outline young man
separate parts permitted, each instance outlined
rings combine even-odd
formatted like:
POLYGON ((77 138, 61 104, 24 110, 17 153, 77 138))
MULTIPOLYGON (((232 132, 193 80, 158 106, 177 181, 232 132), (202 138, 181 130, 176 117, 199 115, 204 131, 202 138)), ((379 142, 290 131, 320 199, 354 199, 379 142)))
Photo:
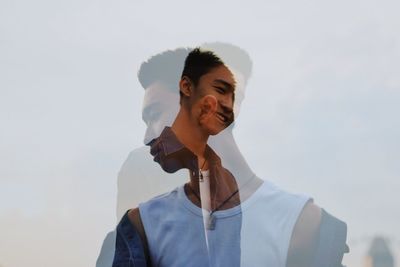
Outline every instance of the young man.
MULTIPOLYGON (((204 224, 208 230, 218 229, 215 213, 240 205, 240 200, 237 184, 233 176, 225 169, 221 165, 220 159, 207 144, 209 136, 217 134, 226 128, 233 120, 233 111, 235 80, 231 72, 220 59, 210 52, 204 52, 196 48, 187 57, 181 80, 179 84, 181 98, 180 103, 181 107, 171 128, 167 127, 157 139, 153 140, 151 152, 154 156, 154 160, 160 164, 164 170, 171 173, 184 168, 190 169, 190 182, 180 188, 181 192, 174 191, 171 195, 167 194, 165 198, 157 198, 162 201, 150 201, 139 206, 139 210, 135 209, 128 214, 132 221, 139 227, 142 220, 149 247, 149 252, 152 263, 161 266, 187 266, 191 264, 198 266, 205 266, 210 264, 210 254, 214 253, 207 245, 212 245, 211 239, 208 244, 208 236, 204 234, 204 224), (183 194, 187 194, 192 204, 209 208, 208 221, 199 220, 198 216, 191 218, 185 215, 185 210, 175 206, 183 200, 183 194), (210 185, 204 192, 200 192, 200 185, 203 181, 210 185), (182 232, 187 234, 186 241, 198 241, 191 244, 184 242, 180 237, 182 232), (163 216, 166 222, 158 225, 157 221, 163 216), (169 220, 173 221, 172 226, 173 231, 167 230, 171 225, 167 224, 169 220), (181 249, 186 250, 185 255, 177 255, 181 249), (158 240, 167 246, 157 247, 158 240), (171 244, 175 244, 175 248, 170 250, 171 244), (163 255, 159 255, 160 251, 164 251, 163 255), (163 259, 162 263, 159 259, 157 255, 163 259), (204 199, 206 194, 209 199, 204 199), (184 217, 187 221, 181 221, 184 217), (157 239, 162 237, 163 241, 157 239)), ((241 247, 237 245, 230 253, 240 254, 238 250, 241 247)), ((235 229, 240 231, 240 217, 235 229)), ((257 186, 258 180, 253 178, 254 184, 247 186, 257 186)))
POLYGON ((181 103, 179 112, 171 128, 166 128, 160 136, 152 142, 152 153, 166 172, 174 172, 182 168, 190 169, 190 182, 175 190, 140 205, 139 209, 130 210, 128 217, 140 232, 144 244, 148 245, 148 253, 154 266, 311 266, 312 254, 316 245, 316 238, 320 217, 320 209, 309 201, 307 197, 289 194, 254 176, 248 177, 235 177, 221 165, 219 158, 207 144, 208 136, 221 132, 233 119, 235 79, 229 68, 217 57, 211 53, 195 50, 187 58, 180 83, 181 103))

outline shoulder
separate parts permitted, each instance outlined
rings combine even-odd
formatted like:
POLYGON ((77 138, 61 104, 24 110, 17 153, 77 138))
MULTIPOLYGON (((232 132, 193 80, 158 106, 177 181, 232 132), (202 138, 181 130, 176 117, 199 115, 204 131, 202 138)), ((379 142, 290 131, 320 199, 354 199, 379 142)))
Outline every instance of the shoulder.
POLYGON ((127 216, 129 220, 139 234, 144 250, 147 260, 150 261, 149 243, 152 239, 152 236, 157 235, 157 231, 162 231, 163 229, 162 224, 160 224, 160 221, 164 220, 164 221, 168 220, 168 216, 174 216, 170 212, 174 210, 174 205, 176 205, 176 201, 173 200, 177 198, 178 192, 178 188, 177 188, 169 192, 162 194, 142 203, 137 208, 131 209, 127 212, 127 216))
POLYGON ((290 248, 296 248, 301 247, 312 242, 314 238, 318 233, 321 220, 321 208, 315 204, 310 196, 302 194, 297 194, 286 191, 277 186, 271 182, 265 181, 263 186, 264 196, 268 196, 269 202, 273 202, 273 207, 278 214, 282 216, 282 219, 291 221, 292 227, 290 230, 290 248))
POLYGON ((145 236, 144 231, 143 223, 142 223, 140 214, 138 206, 137 208, 131 209, 128 211, 127 215, 131 223, 139 233, 142 239, 144 239, 143 237, 145 236))
POLYGON ((150 225, 149 224, 157 223, 159 219, 164 218, 172 211, 170 210, 176 210, 176 206, 179 201, 181 197, 181 186, 171 191, 161 194, 139 204, 138 211, 131 211, 136 213, 139 212, 145 225, 150 225))
POLYGON ((294 266, 309 266, 313 258, 315 249, 317 247, 319 231, 321 222, 321 215, 322 213, 321 208, 316 205, 311 201, 308 201, 299 215, 292 233, 292 235, 288 252, 287 267, 294 266))
POLYGON ((166 205, 170 205, 172 200, 179 197, 179 193, 180 187, 184 187, 182 186, 180 186, 172 190, 155 196, 148 200, 144 202, 140 203, 138 208, 141 209, 144 207, 150 207, 148 206, 155 208, 155 207, 160 205, 162 206, 166 205))
POLYGON ((130 209, 128 212, 128 217, 131 223, 136 226, 137 223, 139 222, 140 218, 139 208, 137 207, 133 209, 130 209))
POLYGON ((144 254, 147 261, 148 262, 150 262, 149 251, 147 237, 144 229, 139 210, 139 208, 135 208, 128 211, 127 214, 129 220, 138 233, 140 238, 143 249, 144 254))
POLYGON ((260 202, 264 207, 272 209, 272 213, 282 219, 292 221, 293 226, 298 218, 302 212, 306 212, 308 215, 308 208, 304 208, 306 207, 310 201, 310 196, 302 194, 298 194, 287 191, 277 186, 273 183, 265 179, 260 187, 259 187, 254 195, 260 202))
POLYGON ((313 237, 317 235, 319 228, 321 220, 321 208, 316 205, 310 200, 304 207, 298 218, 294 228, 291 240, 291 246, 295 247, 299 247, 305 244, 309 244, 313 241, 313 237))

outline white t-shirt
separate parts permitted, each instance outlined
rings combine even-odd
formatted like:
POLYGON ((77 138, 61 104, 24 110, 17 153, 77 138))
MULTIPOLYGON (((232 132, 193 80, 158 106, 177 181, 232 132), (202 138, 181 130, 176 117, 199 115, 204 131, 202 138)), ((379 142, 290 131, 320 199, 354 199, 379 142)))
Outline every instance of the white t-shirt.
MULTIPOLYGON (((195 267, 211 266, 216 267, 253 267, 264 266, 285 267, 287 255, 292 233, 298 217, 304 206, 310 198, 303 195, 292 194, 280 189, 268 181, 265 182, 246 200, 238 206, 229 209, 217 211, 212 215, 216 217, 215 230, 209 230, 205 228, 204 210, 192 203, 186 195, 183 186, 139 205, 140 213, 148 241, 151 259, 153 266, 167 267, 184 267, 188 266, 195 267)), ((202 193, 206 199, 207 191, 204 187, 202 193)), ((200 186, 206 186, 205 178, 200 186)))

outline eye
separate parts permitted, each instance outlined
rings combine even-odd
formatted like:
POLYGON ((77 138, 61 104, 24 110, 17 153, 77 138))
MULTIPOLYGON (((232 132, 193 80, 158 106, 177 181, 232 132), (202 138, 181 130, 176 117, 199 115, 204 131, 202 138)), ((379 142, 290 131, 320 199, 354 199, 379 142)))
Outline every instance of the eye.
POLYGON ((215 87, 217 92, 221 94, 225 94, 225 89, 221 87, 215 87))
POLYGON ((162 112, 159 110, 154 110, 151 114, 151 115, 149 119, 153 121, 158 119, 161 115, 162 112))
POLYGON ((158 119, 161 115, 162 111, 154 107, 149 110, 146 110, 143 115, 143 119, 146 124, 151 123, 158 119))

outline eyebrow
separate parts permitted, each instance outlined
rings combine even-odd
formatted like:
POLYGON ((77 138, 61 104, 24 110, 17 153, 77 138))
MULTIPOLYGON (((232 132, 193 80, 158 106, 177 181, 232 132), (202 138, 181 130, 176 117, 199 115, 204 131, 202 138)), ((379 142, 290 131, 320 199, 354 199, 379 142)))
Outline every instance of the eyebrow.
POLYGON ((233 92, 234 90, 234 85, 233 85, 230 83, 222 79, 216 79, 213 81, 221 84, 225 87, 225 89, 229 90, 233 92))

